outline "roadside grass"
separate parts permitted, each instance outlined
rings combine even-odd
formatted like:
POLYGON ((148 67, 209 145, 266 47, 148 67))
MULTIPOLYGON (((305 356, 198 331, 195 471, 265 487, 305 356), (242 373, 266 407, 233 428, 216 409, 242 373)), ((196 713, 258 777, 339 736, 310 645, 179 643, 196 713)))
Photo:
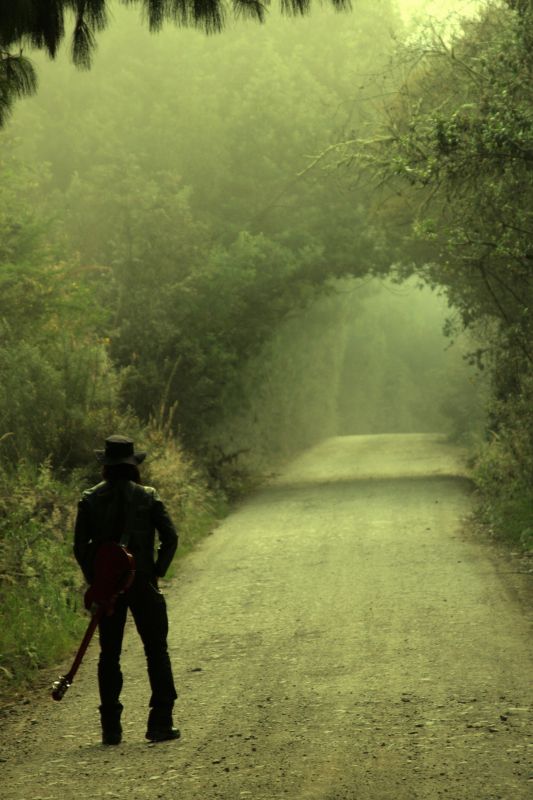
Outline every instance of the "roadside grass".
POLYGON ((515 495, 482 495, 478 514, 481 522, 485 524, 496 538, 524 551, 533 553, 533 491, 525 489, 515 495))
POLYGON ((86 623, 77 611, 75 598, 77 593, 74 587, 72 592, 58 591, 54 581, 44 581, 33 579, 24 586, 9 586, 1 591, 2 607, 0 615, 1 668, 0 686, 20 686, 27 682, 35 670, 49 665, 60 659, 69 649, 74 641, 81 636, 86 623))
POLYGON ((80 582, 77 566, 73 561, 70 537, 74 516, 76 494, 73 486, 55 479, 47 463, 38 469, 21 462, 14 471, 0 472, 0 693, 25 684, 36 670, 60 658, 83 629, 84 622, 78 612, 81 605, 80 582))
POLYGON ((177 440, 171 437, 164 426, 153 424, 148 427, 143 440, 149 453, 149 458, 142 466, 142 480, 145 485, 154 485, 166 505, 179 533, 179 548, 177 552, 178 558, 182 557, 192 550, 197 542, 212 530, 216 523, 229 512, 225 493, 208 488, 206 477, 202 471, 183 450, 177 440))

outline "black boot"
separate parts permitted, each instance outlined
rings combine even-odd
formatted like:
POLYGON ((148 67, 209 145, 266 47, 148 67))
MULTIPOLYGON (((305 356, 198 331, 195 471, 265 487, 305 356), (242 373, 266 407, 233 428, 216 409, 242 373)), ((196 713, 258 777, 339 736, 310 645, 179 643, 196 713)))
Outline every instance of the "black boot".
POLYGON ((146 738, 153 742, 159 742, 169 740, 174 740, 180 738, 180 731, 173 726, 172 713, 172 707, 154 707, 150 710, 147 727, 146 738))
POLYGON ((120 744, 122 737, 122 728, 120 720, 123 707, 119 702, 111 706, 99 706, 101 718, 102 732, 102 744, 107 745, 116 745, 120 744))

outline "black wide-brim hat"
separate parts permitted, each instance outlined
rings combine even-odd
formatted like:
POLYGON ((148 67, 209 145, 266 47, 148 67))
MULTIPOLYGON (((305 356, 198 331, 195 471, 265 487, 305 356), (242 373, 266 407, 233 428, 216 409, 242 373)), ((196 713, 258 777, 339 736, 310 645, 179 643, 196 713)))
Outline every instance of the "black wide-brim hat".
POLYGON ((95 454, 98 461, 105 465, 131 464, 137 465, 143 462, 146 457, 146 452, 134 452, 134 441, 127 437, 119 435, 112 435, 105 440, 105 450, 95 450, 95 454))

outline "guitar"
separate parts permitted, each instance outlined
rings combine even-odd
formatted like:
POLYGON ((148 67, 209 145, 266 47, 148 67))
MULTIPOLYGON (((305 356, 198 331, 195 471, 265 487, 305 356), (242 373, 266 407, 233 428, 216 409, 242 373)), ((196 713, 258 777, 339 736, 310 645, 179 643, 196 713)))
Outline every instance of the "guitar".
POLYGON ((61 700, 72 683, 95 631, 102 617, 112 615, 118 596, 126 591, 132 584, 135 574, 135 564, 134 557, 123 545, 110 541, 102 544, 97 551, 94 564, 94 579, 84 596, 84 606, 91 614, 91 618, 70 670, 53 683, 52 698, 57 701, 61 700))

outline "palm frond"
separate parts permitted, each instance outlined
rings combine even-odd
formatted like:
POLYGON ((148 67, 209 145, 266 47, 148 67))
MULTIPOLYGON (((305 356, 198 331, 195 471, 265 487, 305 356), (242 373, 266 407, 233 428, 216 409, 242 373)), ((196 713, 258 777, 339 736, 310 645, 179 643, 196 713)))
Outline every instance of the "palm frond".
POLYGON ((163 24, 167 11, 168 4, 167 0, 144 0, 144 9, 146 17, 147 17, 150 31, 159 31, 163 24))
POLYGON ((282 13, 288 15, 304 15, 308 13, 310 6, 310 0, 280 0, 280 5, 282 13))
POLYGON ((83 12, 80 12, 76 18, 72 39, 72 58, 77 67, 84 69, 89 69, 91 65, 91 60, 92 52, 95 46, 95 36, 90 24, 85 18, 83 12))
POLYGON ((20 97, 30 95, 36 91, 37 85, 37 78, 35 70, 30 60, 20 54, 16 56, 5 53, 0 55, 0 81, 5 82, 11 94, 16 97, 20 97))
POLYGON ((60 42, 64 34, 64 14, 65 0, 37 0, 33 4, 33 9, 26 28, 25 33, 36 48, 46 49, 51 57, 55 57, 60 42))
POLYGON ((224 25, 225 16, 224 11, 224 7, 220 0, 192 0, 192 18, 195 26, 203 28, 208 33, 213 33, 220 32, 224 25))
POLYGON ((108 20, 106 4, 106 0, 86 0, 85 5, 85 16, 94 31, 101 31, 105 29, 108 20))
POLYGON ((0 48, 8 48, 12 43, 20 41, 21 37, 26 33, 32 17, 34 13, 34 0, 20 0, 17 2, 0 2, 0 48))
POLYGON ((255 19, 260 22, 264 22, 267 6, 270 5, 270 0, 266 0, 266 2, 261 2, 261 0, 233 0, 232 6, 235 18, 242 18, 255 19))
POLYGON ((5 52, 0 52, 0 128, 4 125, 7 118, 11 112, 14 101, 17 97, 27 96, 35 93, 37 86, 37 76, 32 63, 22 55, 15 56, 5 52))
POLYGON ((0 128, 4 126, 12 110, 13 99, 10 95, 7 86, 0 77, 0 128))

